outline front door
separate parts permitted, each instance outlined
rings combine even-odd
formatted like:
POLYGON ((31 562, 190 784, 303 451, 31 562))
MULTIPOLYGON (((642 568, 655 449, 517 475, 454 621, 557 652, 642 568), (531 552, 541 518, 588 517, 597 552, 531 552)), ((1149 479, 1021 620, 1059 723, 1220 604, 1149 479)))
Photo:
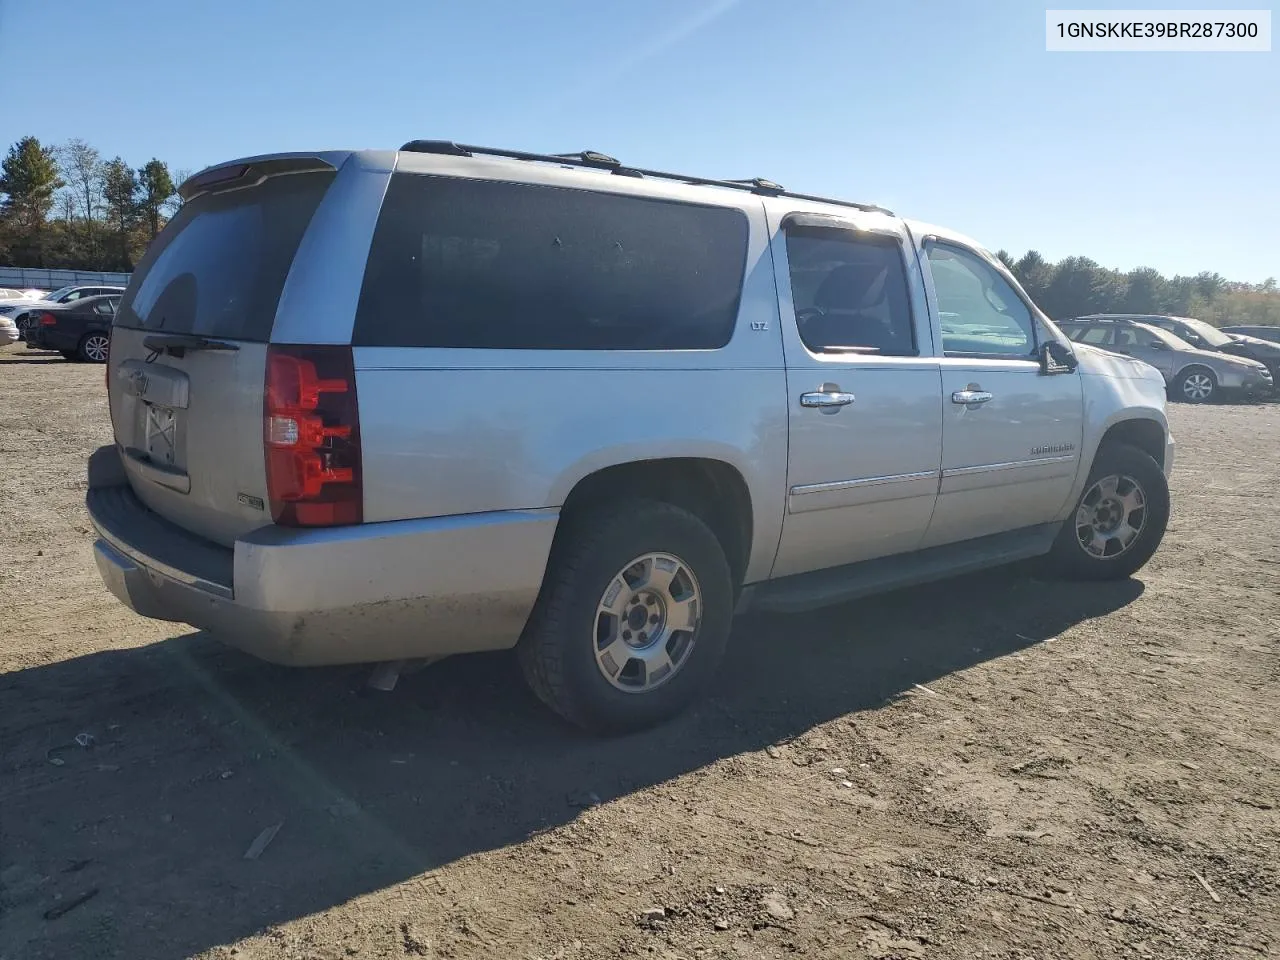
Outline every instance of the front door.
POLYGON ((786 513, 773 575, 784 576, 917 549, 926 530, 937 494, 942 435, 938 360, 933 354, 922 280, 904 228, 887 217, 854 213, 849 221, 791 213, 771 224, 787 371, 789 414, 789 464, 786 513))
POLYGON ((1082 388, 1078 372, 1043 374, 1037 357, 1040 344, 1052 333, 1021 294, 985 254, 955 242, 929 238, 922 244, 922 262, 927 264, 932 299, 938 319, 943 356, 941 361, 943 441, 939 498, 923 545, 934 546, 1044 523, 1060 518, 1079 466, 1083 419, 1082 388))

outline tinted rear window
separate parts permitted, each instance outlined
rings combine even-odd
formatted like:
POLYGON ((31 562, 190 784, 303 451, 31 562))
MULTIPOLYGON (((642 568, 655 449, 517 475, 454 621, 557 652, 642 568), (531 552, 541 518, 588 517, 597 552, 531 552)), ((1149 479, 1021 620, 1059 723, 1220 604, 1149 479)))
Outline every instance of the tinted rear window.
POLYGON ((257 187, 201 196, 186 204, 154 242, 135 273, 115 321, 122 326, 177 333, 189 333, 239 340, 268 341, 286 276, 302 236, 333 176, 333 172, 273 176, 257 187))
POLYGON ((748 227, 745 215, 738 210, 528 184, 397 174, 392 178, 373 239, 354 329, 355 345, 523 349, 713 349, 725 345, 733 333, 745 265, 748 227))

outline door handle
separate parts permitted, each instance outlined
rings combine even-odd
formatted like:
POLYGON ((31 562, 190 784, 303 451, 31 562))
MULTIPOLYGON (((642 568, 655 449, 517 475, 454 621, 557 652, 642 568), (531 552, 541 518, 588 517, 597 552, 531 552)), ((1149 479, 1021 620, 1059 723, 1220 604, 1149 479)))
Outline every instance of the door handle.
POLYGON ((800 396, 801 407, 827 409, 831 409, 846 406, 854 402, 855 396, 851 393, 838 391, 824 390, 825 391, 807 392, 800 396))
POLYGON ((953 393, 951 398, 953 403, 969 406, 977 406, 985 403, 993 399, 993 395, 991 392, 970 388, 962 390, 958 390, 953 393))

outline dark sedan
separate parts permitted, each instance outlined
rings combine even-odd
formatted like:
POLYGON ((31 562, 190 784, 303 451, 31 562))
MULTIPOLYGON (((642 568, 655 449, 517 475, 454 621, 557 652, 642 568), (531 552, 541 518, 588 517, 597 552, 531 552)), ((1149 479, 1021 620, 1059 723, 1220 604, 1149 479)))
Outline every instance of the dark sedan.
POLYGON ((65 304, 51 304, 27 315, 26 337, 28 349, 58 350, 66 359, 87 362, 106 363, 111 327, 120 299, 117 294, 84 298, 65 304))

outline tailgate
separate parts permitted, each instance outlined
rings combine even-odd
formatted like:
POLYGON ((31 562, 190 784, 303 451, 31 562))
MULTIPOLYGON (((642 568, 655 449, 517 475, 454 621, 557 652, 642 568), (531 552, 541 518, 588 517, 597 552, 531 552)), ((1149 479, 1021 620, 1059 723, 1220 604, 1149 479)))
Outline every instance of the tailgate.
POLYGON ((112 425, 130 483, 138 498, 155 512, 194 533, 223 544, 272 522, 267 497, 263 436, 263 396, 268 345, 281 292, 304 231, 334 177, 332 167, 314 160, 310 168, 244 167, 230 188, 202 194, 187 203, 158 237, 139 266, 122 301, 113 327, 109 374, 112 425))

